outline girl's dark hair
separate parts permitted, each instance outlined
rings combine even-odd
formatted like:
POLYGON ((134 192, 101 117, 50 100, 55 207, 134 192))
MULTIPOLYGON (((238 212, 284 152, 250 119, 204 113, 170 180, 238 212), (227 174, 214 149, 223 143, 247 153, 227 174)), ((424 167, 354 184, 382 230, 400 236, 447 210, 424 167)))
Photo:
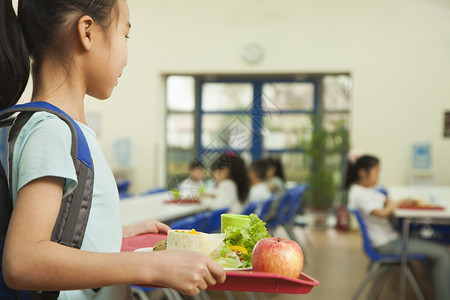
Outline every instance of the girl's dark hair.
MULTIPOLYGON (((18 0, 18 17, 16 17, 12 4, 12 0, 0 0, 0 110, 14 105, 18 101, 27 83, 30 71, 30 59, 31 57, 33 75, 38 74, 44 56, 51 55, 68 71, 67 62, 72 56, 71 46, 72 34, 76 27, 79 19, 85 15, 91 16, 105 31, 111 25, 113 8, 118 16, 117 0, 54 0, 50 1, 38 0, 18 0)), ((39 80, 33 76, 35 88, 39 84, 39 80)))
POLYGON ((349 188, 352 183, 356 182, 359 178, 359 177, 358 173, 360 169, 363 169, 367 171, 379 164, 379 159, 373 156, 368 155, 364 155, 357 159, 353 164, 349 162, 348 163, 347 171, 346 175, 345 184, 345 188, 349 188))
POLYGON ((230 179, 234 181, 237 186, 238 197, 240 202, 243 203, 245 202, 249 193, 250 186, 250 182, 247 169, 245 162, 238 154, 229 152, 231 153, 225 153, 221 155, 216 160, 211 166, 212 171, 216 170, 229 169, 230 179))
POLYGON ((11 0, 0 0, 0 109, 4 109, 13 105, 17 102, 24 90, 29 76, 30 68, 30 62, 27 47, 23 36, 22 29, 15 14, 11 0))
POLYGON ((268 164, 267 160, 259 159, 260 160, 256 160, 251 163, 249 168, 255 172, 256 176, 260 179, 264 180, 266 178, 266 174, 268 166, 268 164))
POLYGON ((280 159, 270 157, 272 158, 267 158, 267 161, 268 167, 274 167, 276 171, 275 172, 275 176, 279 177, 283 182, 285 181, 285 177, 282 164, 281 163, 280 159))
POLYGON ((199 160, 198 159, 194 159, 189 165, 189 170, 192 170, 198 168, 202 168, 204 169, 205 167, 203 163, 199 160))

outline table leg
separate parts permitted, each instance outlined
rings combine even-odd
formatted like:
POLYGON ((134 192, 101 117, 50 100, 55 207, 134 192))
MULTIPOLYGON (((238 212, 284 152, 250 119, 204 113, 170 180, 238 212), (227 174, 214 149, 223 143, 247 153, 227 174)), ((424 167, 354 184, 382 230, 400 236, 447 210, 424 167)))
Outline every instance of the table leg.
POLYGON ((401 260, 400 285, 400 296, 399 300, 404 300, 405 298, 406 286, 406 279, 407 257, 408 249, 409 231, 411 219, 406 217, 403 221, 402 234, 402 239, 401 260))

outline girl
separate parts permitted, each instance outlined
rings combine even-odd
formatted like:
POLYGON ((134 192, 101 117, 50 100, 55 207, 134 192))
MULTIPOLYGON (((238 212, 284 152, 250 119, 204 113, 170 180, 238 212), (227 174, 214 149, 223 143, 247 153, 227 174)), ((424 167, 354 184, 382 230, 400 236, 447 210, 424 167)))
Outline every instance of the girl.
POLYGON ((267 168, 267 160, 256 160, 251 163, 249 167, 249 176, 251 185, 248 198, 249 202, 256 202, 263 201, 269 199, 272 195, 272 193, 268 187, 265 181, 265 176, 267 168))
POLYGON ((267 163, 268 165, 265 178, 269 189, 270 189, 275 196, 274 201, 271 205, 270 209, 266 218, 269 220, 275 218, 280 201, 286 191, 285 184, 285 179, 282 164, 278 158, 267 158, 267 163))
POLYGON ((232 152, 223 154, 211 165, 211 169, 215 178, 217 185, 213 194, 213 199, 205 199, 210 206, 215 209, 229 207, 228 213, 239 213, 242 211, 244 203, 248 197, 250 185, 246 165, 243 159, 238 155, 232 152))
POLYGON ((112 173, 96 140, 95 133, 86 124, 84 108, 84 98, 86 94, 101 99, 109 98, 127 62, 127 39, 130 28, 128 7, 125 0, 54 0, 50 1, 18 0, 18 19, 9 0, 0 0, 0 107, 6 108, 16 104, 27 82, 31 57, 32 66, 33 92, 31 101, 46 101, 60 108, 77 121, 87 139, 92 156, 95 172, 92 206, 81 251, 49 241, 59 210, 62 197, 71 192, 76 184, 76 176, 70 154, 71 134, 67 125, 56 117, 44 112, 35 113, 24 126, 15 143, 11 188, 14 207, 5 243, 2 270, 6 283, 13 289, 35 290, 39 291, 66 290, 60 293, 59 299, 131 299, 129 283, 146 283, 166 286, 192 296, 209 285, 224 281, 225 275, 221 266, 200 253, 185 251, 163 251, 151 253, 120 253, 122 235, 127 236, 148 232, 167 232, 169 227, 156 221, 149 221, 122 229, 120 225, 118 192, 112 173), (102 287, 97 294, 91 288, 102 287))
POLYGON ((180 183, 179 188, 180 196, 183 198, 192 199, 196 199, 201 196, 204 190, 205 185, 203 180, 205 176, 205 167, 201 161, 195 159, 190 163, 188 173, 188 177, 180 183))
MULTIPOLYGON (((380 165, 379 161, 376 157, 365 155, 356 160, 355 163, 349 163, 345 184, 349 191, 349 207, 360 211, 365 221, 369 237, 372 243, 378 252, 385 254, 401 254, 401 239, 391 224, 389 218, 392 217, 394 210, 401 205, 414 205, 415 201, 410 199, 406 199, 396 202, 392 202, 381 192, 375 188, 378 180, 380 165)), ((419 239, 410 239, 408 247, 410 253, 427 255, 433 262, 433 278, 435 299, 450 299, 450 252, 445 246, 432 242, 419 239)))
POLYGON ((267 170, 265 176, 269 189, 276 195, 283 195, 285 191, 285 179, 282 165, 279 159, 277 158, 267 158, 267 170))

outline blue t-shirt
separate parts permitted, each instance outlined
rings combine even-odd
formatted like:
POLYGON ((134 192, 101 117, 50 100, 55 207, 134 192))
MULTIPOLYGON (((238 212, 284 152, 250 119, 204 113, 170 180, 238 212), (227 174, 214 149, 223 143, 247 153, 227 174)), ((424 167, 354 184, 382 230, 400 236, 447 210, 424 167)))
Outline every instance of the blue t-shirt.
MULTIPOLYGON (((13 152, 12 173, 12 195, 14 204, 17 197, 18 190, 33 180, 47 176, 54 176, 64 178, 65 182, 63 189, 64 196, 70 193, 75 187, 77 183, 77 178, 71 155, 72 134, 67 124, 56 116, 45 112, 36 112, 29 120, 18 135, 13 152)), ((86 125, 78 123, 87 140, 93 161, 94 171, 94 189, 91 209, 81 250, 110 253, 121 252, 122 230, 120 219, 119 198, 116 183, 110 168, 97 141, 95 132, 86 125)), ((91 290, 62 291, 58 299, 91 299, 104 300, 117 299, 121 300, 131 298, 131 293, 128 285, 110 287, 104 287, 97 294, 91 290)))

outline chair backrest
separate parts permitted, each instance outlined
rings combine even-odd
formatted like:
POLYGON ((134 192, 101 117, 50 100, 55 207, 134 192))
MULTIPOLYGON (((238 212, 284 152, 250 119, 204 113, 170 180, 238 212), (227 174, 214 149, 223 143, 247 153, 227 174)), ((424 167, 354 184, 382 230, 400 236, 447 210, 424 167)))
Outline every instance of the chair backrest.
POLYGON ((176 229, 194 229, 198 231, 203 231, 205 227, 206 222, 207 222, 211 215, 211 212, 207 211, 209 212, 203 212, 193 216, 185 217, 181 219, 177 220, 170 224, 171 228, 176 229))
POLYGON ((121 200, 133 197, 133 195, 125 191, 126 192, 120 192, 119 195, 120 200, 121 200))
POLYGON ((300 208, 302 203, 303 195, 307 188, 307 184, 301 184, 291 189, 288 195, 288 200, 287 205, 289 209, 285 210, 285 213, 282 220, 281 219, 281 224, 287 224, 293 222, 296 215, 300 208))
MULTIPOLYGON (((356 209, 352 209, 348 208, 349 212, 353 213, 358 221, 360 229, 363 239, 363 248, 367 256, 373 261, 381 261, 379 260, 388 261, 401 261, 401 254, 381 254, 376 251, 372 244, 368 235, 367 228, 364 220, 360 212, 356 209)), ((427 259, 427 256, 420 254, 408 254, 407 259, 410 260, 421 260, 423 261, 427 259)))
POLYGON ((378 259, 379 259, 380 255, 376 252, 372 245, 372 244, 368 235, 367 228, 364 220, 360 212, 356 209, 349 209, 349 212, 353 213, 355 216, 359 224, 360 231, 362 235, 363 239, 363 248, 366 254, 370 259, 374 261, 378 259))
POLYGON ((214 212, 208 211, 200 213, 196 215, 195 216, 194 222, 192 228, 197 230, 198 231, 205 231, 206 225, 208 221, 211 217, 213 213, 214 212))
POLYGON ((307 184, 301 184, 299 185, 287 190, 280 200, 279 205, 277 210, 277 214, 274 220, 268 221, 268 225, 273 228, 277 227, 276 226, 292 222, 296 215, 301 204, 302 197, 307 188, 307 184))
POLYGON ((211 212, 209 217, 206 221, 202 230, 203 231, 207 233, 221 232, 221 215, 229 210, 229 208, 220 208, 222 209, 218 209, 211 212))
POLYGON ((193 229, 193 225, 195 221, 195 216, 191 216, 189 217, 185 217, 181 219, 176 220, 170 224, 170 227, 173 229, 193 229))
POLYGON ((255 210, 255 212, 259 217, 261 220, 265 220, 270 209, 275 199, 275 194, 268 199, 262 202, 262 204, 259 208, 255 210))
POLYGON ((281 224, 282 224, 283 220, 285 216, 288 212, 290 208, 289 207, 289 201, 294 188, 288 189, 281 198, 278 205, 275 218, 271 220, 267 220, 267 224, 269 227, 274 228, 281 224))
POLYGON ((248 202, 244 209, 241 213, 241 214, 246 215, 250 215, 250 214, 255 212, 255 211, 258 207, 260 204, 260 202, 252 201, 254 202, 248 202))
POLYGON ((131 180, 119 180, 116 182, 119 193, 126 192, 127 192, 131 182, 129 181, 131 180))

